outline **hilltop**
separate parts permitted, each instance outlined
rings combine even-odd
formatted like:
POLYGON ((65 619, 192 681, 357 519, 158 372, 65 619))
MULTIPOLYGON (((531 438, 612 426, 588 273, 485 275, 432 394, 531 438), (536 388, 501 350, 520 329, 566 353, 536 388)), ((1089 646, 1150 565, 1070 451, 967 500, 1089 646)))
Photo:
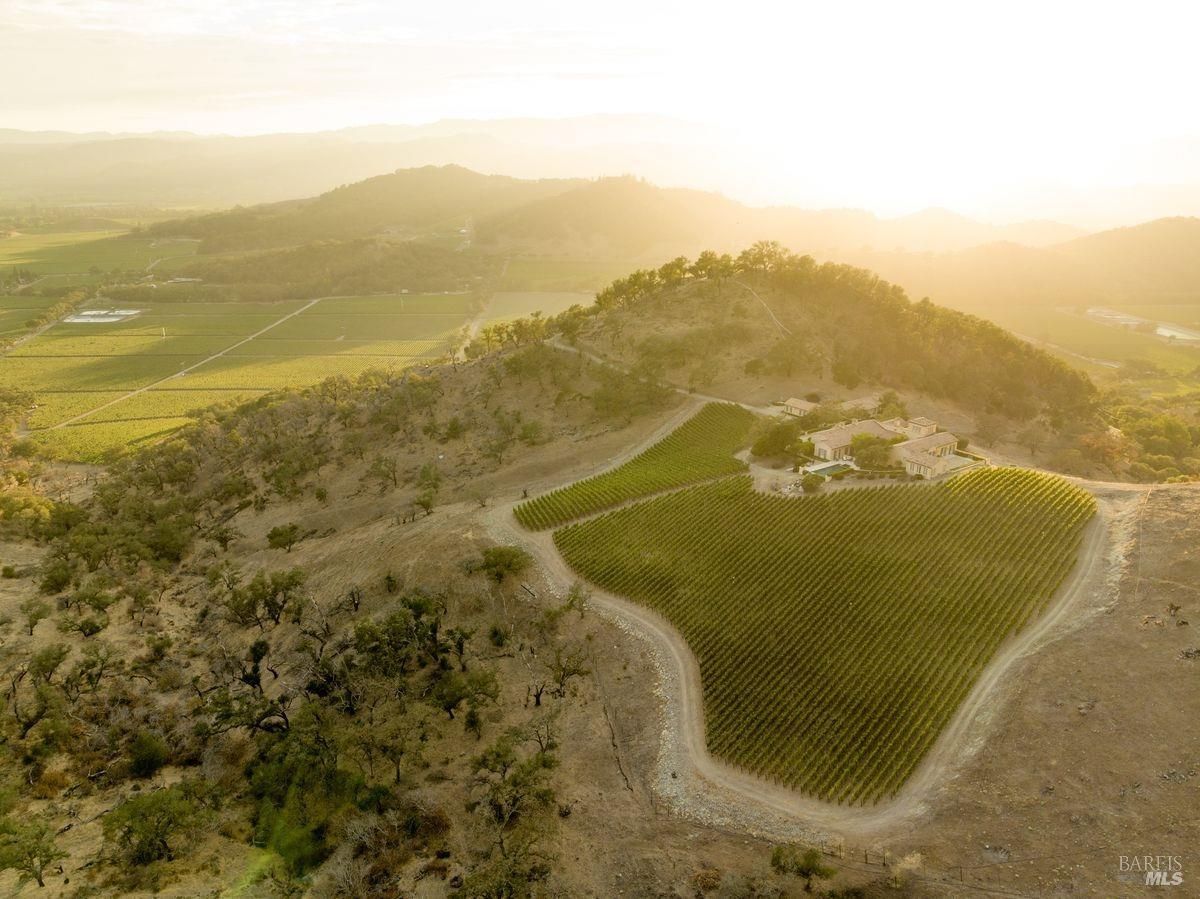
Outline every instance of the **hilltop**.
POLYGON ((766 396, 766 384, 792 387, 793 395, 814 391, 911 390, 950 401, 974 416, 1002 415, 1017 419, 1045 418, 1057 428, 1090 420, 1098 394, 1088 378, 1058 359, 982 319, 925 301, 912 302, 903 289, 865 270, 791 254, 775 243, 758 243, 734 258, 707 251, 691 263, 681 258, 654 270, 638 270, 597 294, 598 325, 586 339, 592 351, 619 358, 632 369, 673 373, 697 390, 726 382, 728 390, 742 390, 738 398, 766 396))

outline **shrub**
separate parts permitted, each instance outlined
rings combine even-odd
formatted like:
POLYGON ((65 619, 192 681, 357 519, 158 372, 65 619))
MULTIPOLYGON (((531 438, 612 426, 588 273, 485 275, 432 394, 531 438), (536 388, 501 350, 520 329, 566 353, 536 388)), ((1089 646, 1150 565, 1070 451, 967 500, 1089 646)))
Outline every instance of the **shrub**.
POLYGON ((143 731, 136 736, 132 742, 129 751, 131 772, 135 777, 144 778, 152 776, 170 760, 170 750, 162 737, 155 733, 143 731))
POLYGON ((807 473, 801 480, 801 487, 805 493, 816 493, 824 483, 825 478, 818 474, 814 473, 807 473))
POLYGON ((483 550, 481 568, 498 584, 503 582, 509 574, 518 574, 527 569, 532 563, 532 557, 522 548, 515 546, 496 546, 483 550))
POLYGON ((289 553, 293 547, 301 538, 301 530, 297 522, 273 527, 267 534, 268 543, 271 548, 284 550, 289 553))
POLYGON ((199 800, 200 786, 189 781, 164 789, 141 794, 127 799, 105 817, 103 826, 106 843, 110 844, 112 859, 123 865, 142 866, 164 859, 171 860, 188 846, 184 836, 198 828, 204 821, 205 809, 199 800))
POLYGON ((54 594, 59 593, 66 589, 71 583, 71 569, 67 560, 60 558, 55 558, 48 561, 43 567, 41 580, 39 586, 40 591, 47 594, 54 594))

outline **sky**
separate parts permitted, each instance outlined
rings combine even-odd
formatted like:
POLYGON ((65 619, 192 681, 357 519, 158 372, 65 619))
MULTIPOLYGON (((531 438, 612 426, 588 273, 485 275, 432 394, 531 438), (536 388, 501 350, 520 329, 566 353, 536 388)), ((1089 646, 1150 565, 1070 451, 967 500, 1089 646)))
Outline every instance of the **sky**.
POLYGON ((402 0, 0 0, 0 127, 79 131, 180 130, 237 134, 320 130, 372 123, 417 123, 449 118, 560 117, 599 113, 655 113, 715 126, 754 171, 725 177, 728 193, 820 205, 859 206, 892 213, 938 205, 1010 218, 1082 202, 1091 193, 1200 182, 1200 107, 1193 94, 1200 81, 1200 55, 1194 52, 1200 5, 1188 2, 863 2, 691 3, 608 0, 604 4, 538 0, 469 0, 420 4, 402 0))

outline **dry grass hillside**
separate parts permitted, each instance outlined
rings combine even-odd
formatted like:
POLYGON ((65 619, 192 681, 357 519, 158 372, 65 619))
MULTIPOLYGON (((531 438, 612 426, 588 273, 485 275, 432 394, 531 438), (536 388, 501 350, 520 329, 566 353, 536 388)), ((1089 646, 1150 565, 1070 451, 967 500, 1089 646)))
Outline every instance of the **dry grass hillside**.
MULTIPOLYGON (((521 551, 494 545, 481 521, 493 504, 591 473, 677 419, 680 397, 571 354, 536 345, 389 381, 335 382, 208 417, 176 439, 120 462, 109 472, 65 473, 87 482, 25 519, 7 518, 0 594, 4 680, 4 839, 23 853, 0 887, 52 896, 403 896, 787 894, 797 882, 772 872, 767 840, 695 824, 670 813, 654 789, 659 726, 655 668, 634 641, 588 608, 586 592, 546 578, 521 551)), ((834 884, 872 884, 879 874, 845 871, 834 884)))

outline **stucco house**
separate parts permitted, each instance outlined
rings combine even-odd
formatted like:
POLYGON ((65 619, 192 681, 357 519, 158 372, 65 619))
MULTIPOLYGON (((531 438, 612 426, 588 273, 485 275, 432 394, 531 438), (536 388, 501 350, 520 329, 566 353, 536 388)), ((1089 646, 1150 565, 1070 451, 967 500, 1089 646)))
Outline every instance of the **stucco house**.
POLYGON ((816 457, 823 460, 831 460, 844 459, 850 456, 849 450, 854 436, 867 435, 889 440, 901 435, 895 430, 873 419, 840 424, 807 436, 813 444, 816 457))
POLYGON ((933 434, 937 431, 937 425, 935 421, 924 417, 917 417, 912 419, 895 418, 882 421, 882 425, 911 439, 926 437, 933 434))
POLYGON ((856 436, 867 435, 887 440, 897 440, 891 450, 891 459, 903 466, 908 475, 932 478, 979 463, 979 457, 968 457, 957 454, 958 437, 950 432, 938 432, 936 422, 923 416, 910 419, 895 418, 882 421, 870 419, 844 423, 806 436, 814 446, 814 456, 824 461, 851 459, 851 443, 856 436))
POLYGON ((883 392, 874 392, 840 402, 840 406, 846 410, 859 410, 867 415, 873 415, 877 413, 882 402, 883 396, 883 392))
POLYGON ((800 398, 792 397, 786 400, 783 405, 783 409, 786 414, 797 416, 803 415, 817 408, 818 404, 800 398))
POLYGON ((962 466, 961 460, 954 455, 958 444, 958 437, 948 432, 940 432, 908 440, 893 447, 893 458, 902 463, 908 475, 919 475, 926 478, 936 477, 962 466))

